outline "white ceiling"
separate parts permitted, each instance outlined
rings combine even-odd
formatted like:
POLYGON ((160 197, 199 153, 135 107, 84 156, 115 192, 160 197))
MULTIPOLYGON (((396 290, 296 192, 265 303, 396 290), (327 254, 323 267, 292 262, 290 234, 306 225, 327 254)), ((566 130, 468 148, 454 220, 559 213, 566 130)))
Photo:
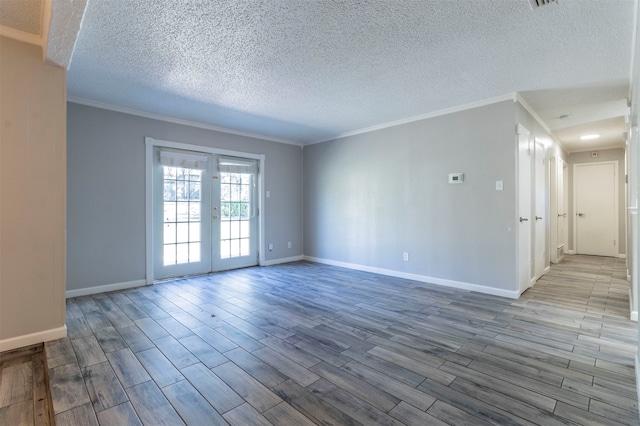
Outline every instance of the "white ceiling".
MULTIPOLYGON (((368 1, 276 0, 261 2, 250 0, 88 0, 68 74, 68 94, 72 100, 153 114, 304 144, 492 98, 519 92, 571 152, 594 148, 573 144, 577 132, 587 131, 591 122, 603 133, 622 134, 625 122, 618 119, 626 114, 632 48, 634 0, 563 0, 532 10, 528 0, 372 0, 368 1)), ((623 146, 619 139, 601 146, 623 146)))
POLYGON ((42 35, 42 24, 43 0, 0 0, 0 25, 13 28, 14 30, 37 36, 42 35))

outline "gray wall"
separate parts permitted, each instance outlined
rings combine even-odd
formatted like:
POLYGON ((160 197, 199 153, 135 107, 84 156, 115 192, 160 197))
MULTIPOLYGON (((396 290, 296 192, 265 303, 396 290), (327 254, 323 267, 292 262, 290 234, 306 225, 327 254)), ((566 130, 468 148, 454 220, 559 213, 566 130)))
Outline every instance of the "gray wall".
POLYGON ((575 250, 573 229, 575 216, 573 209, 573 164, 609 161, 618 160, 618 198, 619 202, 618 209, 618 221, 619 231, 618 244, 619 254, 626 254, 626 204, 625 151, 622 147, 617 149, 597 150, 599 156, 593 159, 591 155, 593 151, 572 153, 568 156, 569 174, 569 240, 568 242, 570 250, 575 250))
POLYGON ((270 198, 266 198, 264 207, 266 243, 274 242, 274 251, 265 251, 266 261, 302 255, 302 153, 300 147, 165 122, 76 104, 68 103, 67 228, 67 290, 72 290, 145 279, 145 137, 265 155, 265 189, 271 192, 270 198), (292 241, 292 249, 287 248, 287 241, 292 241))
POLYGON ((304 152, 304 254, 318 258, 451 280, 511 291, 516 291, 515 180, 515 104, 511 100, 500 103, 305 147, 304 152), (457 185, 447 184, 448 173, 464 172, 465 183, 457 185), (504 191, 495 191, 495 180, 504 180, 504 191), (410 252, 410 262, 403 262, 403 252, 410 252))

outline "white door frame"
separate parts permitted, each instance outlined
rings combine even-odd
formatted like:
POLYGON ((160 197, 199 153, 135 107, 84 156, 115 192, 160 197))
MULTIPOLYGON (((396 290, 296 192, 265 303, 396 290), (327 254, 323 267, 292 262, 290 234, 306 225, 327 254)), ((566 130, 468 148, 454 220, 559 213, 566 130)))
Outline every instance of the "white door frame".
POLYGON ((531 194, 531 188, 532 184, 531 179, 531 141, 530 132, 522 124, 518 124, 516 128, 515 148, 516 161, 517 193, 516 200, 517 204, 515 221, 516 231, 516 277, 517 289, 520 295, 531 286, 532 271, 532 228, 531 221, 532 217, 531 194), (521 158, 526 150, 527 159, 525 160, 526 170, 522 170, 523 162, 521 158), (525 200, 527 205, 524 212, 522 210, 525 200), (525 178, 523 182, 523 172, 525 178))
POLYGON ((577 187, 576 178, 576 171, 577 167, 586 166, 593 166, 609 164, 613 164, 614 168, 614 217, 615 241, 617 241, 616 247, 618 247, 618 253, 613 254, 617 257, 620 251, 619 244, 620 246, 619 229, 619 186, 618 182, 619 178, 619 164, 618 160, 612 160, 610 161, 578 163, 574 163, 572 172, 573 180, 572 191, 573 189, 573 203, 572 201, 573 209, 573 246, 575 253, 578 253, 577 240, 577 200, 576 191, 577 187))
POLYGON ((258 210, 259 214, 258 253, 258 265, 262 266, 265 262, 264 246, 265 236, 264 216, 263 211, 264 198, 263 194, 264 190, 264 185, 265 155, 215 148, 211 147, 160 140, 149 137, 145 137, 145 176, 146 180, 145 185, 145 195, 146 261, 146 283, 151 285, 154 281, 154 268, 153 251, 154 247, 153 222, 153 153, 154 147, 162 147, 201 152, 211 154, 233 156, 254 159, 259 161, 258 188, 258 210))
POLYGON ((532 215, 533 237, 533 268, 532 286, 542 276, 548 272, 549 266, 547 261, 548 245, 549 240, 547 235, 549 211, 548 204, 548 167, 548 157, 545 143, 537 137, 533 137, 533 155, 534 165, 532 172, 534 177, 533 182, 533 211, 532 215), (542 159, 537 155, 541 151, 542 159), (542 172, 540 173, 540 165, 542 165, 542 172))
POLYGON ((550 206, 549 224, 550 228, 549 248, 548 246, 550 262, 553 263, 558 263, 559 259, 558 258, 558 221, 560 212, 558 199, 559 200, 560 195, 559 186, 559 175, 558 171, 562 160, 557 158, 555 155, 549 156, 550 186, 550 206))

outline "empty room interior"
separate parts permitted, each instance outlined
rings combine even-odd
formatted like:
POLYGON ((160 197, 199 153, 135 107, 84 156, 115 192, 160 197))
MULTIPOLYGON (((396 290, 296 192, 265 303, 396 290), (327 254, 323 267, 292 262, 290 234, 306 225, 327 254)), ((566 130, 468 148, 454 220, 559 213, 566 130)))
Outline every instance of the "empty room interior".
POLYGON ((465 0, 447 1, 215 0, 0 0, 0 425, 148 425, 464 425, 638 425, 638 228, 640 56, 637 0, 465 0))

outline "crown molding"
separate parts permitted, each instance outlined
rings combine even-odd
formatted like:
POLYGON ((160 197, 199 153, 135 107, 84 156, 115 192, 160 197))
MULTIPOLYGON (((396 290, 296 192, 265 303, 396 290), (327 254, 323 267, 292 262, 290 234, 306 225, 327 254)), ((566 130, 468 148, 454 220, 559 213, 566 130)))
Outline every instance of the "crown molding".
POLYGON ((229 134, 291 145, 302 146, 299 142, 248 132, 240 131, 193 121, 185 120, 163 115, 113 105, 99 102, 82 98, 74 97, 67 97, 67 102, 88 106, 142 117, 171 123, 209 130, 229 134))
POLYGON ((567 154, 571 153, 560 141, 555 138, 551 130, 548 126, 529 104, 522 97, 519 93, 516 93, 516 102, 520 103, 520 104, 543 128, 549 135, 556 144, 567 154))
POLYGON ((449 108, 406 118, 377 125, 353 131, 342 133, 329 138, 324 139, 305 144, 305 145, 309 145, 366 133, 384 129, 391 127, 446 115, 472 109, 507 101, 516 101, 517 93, 511 93, 506 95, 487 99, 480 101, 449 108))

